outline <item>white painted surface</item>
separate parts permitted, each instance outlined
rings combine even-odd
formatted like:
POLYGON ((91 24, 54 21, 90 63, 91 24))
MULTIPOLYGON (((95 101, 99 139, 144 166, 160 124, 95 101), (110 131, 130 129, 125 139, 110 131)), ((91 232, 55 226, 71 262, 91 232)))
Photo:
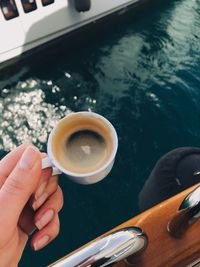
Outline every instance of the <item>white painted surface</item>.
POLYGON ((41 0, 36 0, 37 4, 37 9, 29 13, 24 13, 22 5, 20 0, 15 0, 19 14, 19 17, 6 21, 1 11, 0 12, 0 34, 1 38, 0 47, 0 63, 15 57, 27 51, 47 42, 94 21, 123 8, 141 0, 91 0, 91 8, 88 12, 80 13, 76 11, 73 4, 73 0, 55 0, 55 3, 45 7, 41 5, 41 0))

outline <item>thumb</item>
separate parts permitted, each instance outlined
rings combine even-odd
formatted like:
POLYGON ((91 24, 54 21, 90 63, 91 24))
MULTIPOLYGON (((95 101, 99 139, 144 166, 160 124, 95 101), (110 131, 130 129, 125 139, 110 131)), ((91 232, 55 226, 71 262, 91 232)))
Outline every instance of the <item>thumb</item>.
POLYGON ((19 161, 14 169, 10 174, 3 185, 0 191, 0 214, 1 218, 12 223, 16 223, 17 222, 22 211, 25 205, 29 199, 31 195, 35 190, 40 178, 41 172, 41 156, 39 150, 33 146, 28 146, 22 155, 19 161))

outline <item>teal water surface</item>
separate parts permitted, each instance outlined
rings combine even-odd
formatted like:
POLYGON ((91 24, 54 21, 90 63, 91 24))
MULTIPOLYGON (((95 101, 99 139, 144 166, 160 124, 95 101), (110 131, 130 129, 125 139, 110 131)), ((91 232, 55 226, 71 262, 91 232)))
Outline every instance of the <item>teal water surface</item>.
POLYGON ((45 151, 48 134, 57 120, 72 111, 89 110, 102 114, 112 122, 118 132, 119 140, 119 148, 115 164, 111 173, 106 179, 99 183, 91 186, 83 186, 74 184, 61 175, 60 182, 64 193, 65 203, 60 217, 61 223, 61 231, 59 237, 45 249, 36 253, 32 251, 28 244, 21 262, 20 267, 43 267, 106 231, 139 213, 138 204, 138 195, 153 166, 158 158, 166 152, 176 147, 183 146, 199 146, 200 140, 200 2, 196 0, 176 0, 174 1, 153 1, 149 4, 123 16, 107 22, 100 26, 82 33, 76 37, 72 41, 64 40, 46 51, 38 54, 0 73, 0 87, 1 91, 0 104, 0 151, 2 156, 20 143, 29 140, 45 151))

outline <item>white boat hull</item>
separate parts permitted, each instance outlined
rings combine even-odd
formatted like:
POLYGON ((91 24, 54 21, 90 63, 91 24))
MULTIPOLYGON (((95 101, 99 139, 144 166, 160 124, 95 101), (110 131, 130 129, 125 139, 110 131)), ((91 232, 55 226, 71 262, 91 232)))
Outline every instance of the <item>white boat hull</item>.
POLYGON ((37 9, 29 13, 25 13, 20 0, 15 0, 19 16, 9 20, 5 19, 2 12, 0 12, 0 36, 2 36, 0 44, 0 64, 11 59, 21 55, 25 52, 37 47, 63 35, 78 29, 88 24, 96 21, 108 15, 125 8, 133 4, 142 1, 140 0, 92 0, 90 10, 86 12, 78 12, 75 8, 73 0, 55 0, 54 3, 44 7, 41 3, 41 0, 36 0, 37 9))

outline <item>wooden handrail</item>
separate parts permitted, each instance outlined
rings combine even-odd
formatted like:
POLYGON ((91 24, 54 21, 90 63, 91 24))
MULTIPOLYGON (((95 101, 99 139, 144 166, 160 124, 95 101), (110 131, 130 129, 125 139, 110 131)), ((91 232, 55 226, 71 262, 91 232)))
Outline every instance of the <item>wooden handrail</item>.
MULTIPOLYGON (((177 215, 178 209, 182 202, 189 193, 197 187, 200 186, 200 183, 190 188, 161 203, 137 216, 122 224, 106 234, 118 229, 130 226, 135 226, 140 228, 147 234, 149 242, 147 247, 145 251, 139 255, 131 257, 131 255, 128 260, 134 264, 139 267, 184 267, 200 258, 200 220, 198 220, 190 227, 178 238, 172 236, 168 231, 167 227, 170 221, 177 215)), ((126 261, 122 261, 112 265, 115 267, 126 267, 130 266, 126 261)))
MULTIPOLYGON (((173 267, 184 267, 196 260, 200 257, 200 220, 199 220, 189 228, 187 230, 180 238, 175 238, 168 232, 167 227, 169 222, 176 216, 179 207, 186 196, 200 184, 198 184, 186 190, 163 202, 150 209, 117 227, 118 228, 134 225, 139 227, 147 234, 149 241, 148 247, 143 253, 143 254, 135 258, 133 256, 131 261, 137 263, 136 266, 143 267, 166 267, 164 266, 173 267)), ((124 262, 121 262, 114 265, 116 267, 124 267, 129 265, 124 262)))

